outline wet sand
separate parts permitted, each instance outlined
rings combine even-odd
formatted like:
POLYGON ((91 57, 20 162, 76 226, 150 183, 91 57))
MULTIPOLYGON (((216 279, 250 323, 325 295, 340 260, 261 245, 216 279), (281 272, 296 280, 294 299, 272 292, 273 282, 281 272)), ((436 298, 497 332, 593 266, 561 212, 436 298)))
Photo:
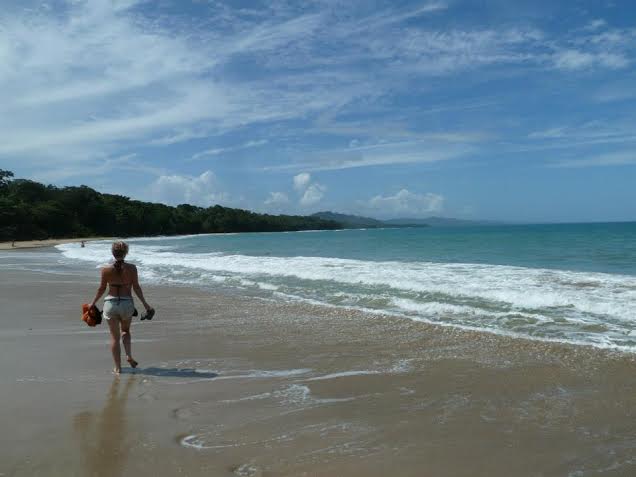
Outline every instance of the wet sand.
POLYGON ((145 287, 146 296, 158 311, 154 321, 133 323, 133 354, 140 363, 139 370, 112 377, 106 325, 91 330, 80 321, 80 304, 90 300, 97 284, 83 279, 32 272, 2 271, 0 283, 0 476, 118 476, 122 475, 195 476, 636 476, 636 356, 582 347, 527 341, 433 326, 404 319, 308 305, 275 303, 251 297, 174 287, 145 287))

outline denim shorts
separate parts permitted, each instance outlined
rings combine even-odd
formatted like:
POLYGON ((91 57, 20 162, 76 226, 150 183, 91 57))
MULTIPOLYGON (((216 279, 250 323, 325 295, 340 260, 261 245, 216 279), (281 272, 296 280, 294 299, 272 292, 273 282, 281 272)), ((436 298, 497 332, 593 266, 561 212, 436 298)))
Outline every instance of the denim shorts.
POLYGON ((129 297, 109 297, 104 300, 103 315, 107 320, 113 319, 126 320, 130 320, 132 317, 135 309, 133 300, 129 297))

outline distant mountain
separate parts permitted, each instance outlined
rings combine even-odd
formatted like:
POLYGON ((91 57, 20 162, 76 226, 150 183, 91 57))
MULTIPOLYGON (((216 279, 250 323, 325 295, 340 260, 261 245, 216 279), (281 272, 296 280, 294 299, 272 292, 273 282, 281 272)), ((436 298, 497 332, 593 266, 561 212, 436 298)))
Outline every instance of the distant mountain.
POLYGON ((330 211, 323 211, 313 214, 311 217, 338 222, 344 228, 374 228, 397 227, 429 227, 427 226, 442 227, 471 226, 480 225, 495 225, 495 222, 483 221, 475 221, 451 218, 437 217, 434 216, 426 218, 401 218, 384 220, 380 220, 368 217, 338 213, 330 211))
POLYGON ((340 223, 345 228, 379 228, 386 227, 386 224, 382 221, 367 217, 337 213, 329 211, 323 211, 312 214, 311 216, 320 219, 334 221, 340 223))

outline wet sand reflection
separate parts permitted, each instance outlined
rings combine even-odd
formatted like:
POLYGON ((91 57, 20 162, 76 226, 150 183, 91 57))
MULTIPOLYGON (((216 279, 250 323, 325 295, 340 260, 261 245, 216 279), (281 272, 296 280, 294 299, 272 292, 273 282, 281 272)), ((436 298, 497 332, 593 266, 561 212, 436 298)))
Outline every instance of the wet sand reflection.
POLYGON ((74 427, 79 439, 81 465, 85 476, 119 476, 123 474, 129 451, 129 444, 127 436, 126 413, 126 405, 129 393, 136 379, 134 375, 126 379, 121 390, 123 377, 115 377, 111 386, 103 409, 99 414, 88 411, 77 414, 74 420, 74 427))

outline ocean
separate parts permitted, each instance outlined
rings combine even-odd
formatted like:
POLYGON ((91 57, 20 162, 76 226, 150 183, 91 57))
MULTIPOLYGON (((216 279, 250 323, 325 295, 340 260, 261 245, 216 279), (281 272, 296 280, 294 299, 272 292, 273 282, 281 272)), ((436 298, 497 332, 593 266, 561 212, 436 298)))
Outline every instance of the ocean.
MULTIPOLYGON (((185 285, 208 289, 234 290, 272 300, 301 301, 335 307, 346 307, 383 315, 397 315, 407 319, 534 340, 554 341, 636 352, 636 223, 517 225, 444 228, 408 228, 270 233, 226 234, 128 239, 131 249, 128 260, 138 265, 142 282, 185 285)), ((82 248, 77 244, 59 245, 55 260, 59 269, 78 266, 92 269, 110 261, 110 242, 94 241, 82 248)))

